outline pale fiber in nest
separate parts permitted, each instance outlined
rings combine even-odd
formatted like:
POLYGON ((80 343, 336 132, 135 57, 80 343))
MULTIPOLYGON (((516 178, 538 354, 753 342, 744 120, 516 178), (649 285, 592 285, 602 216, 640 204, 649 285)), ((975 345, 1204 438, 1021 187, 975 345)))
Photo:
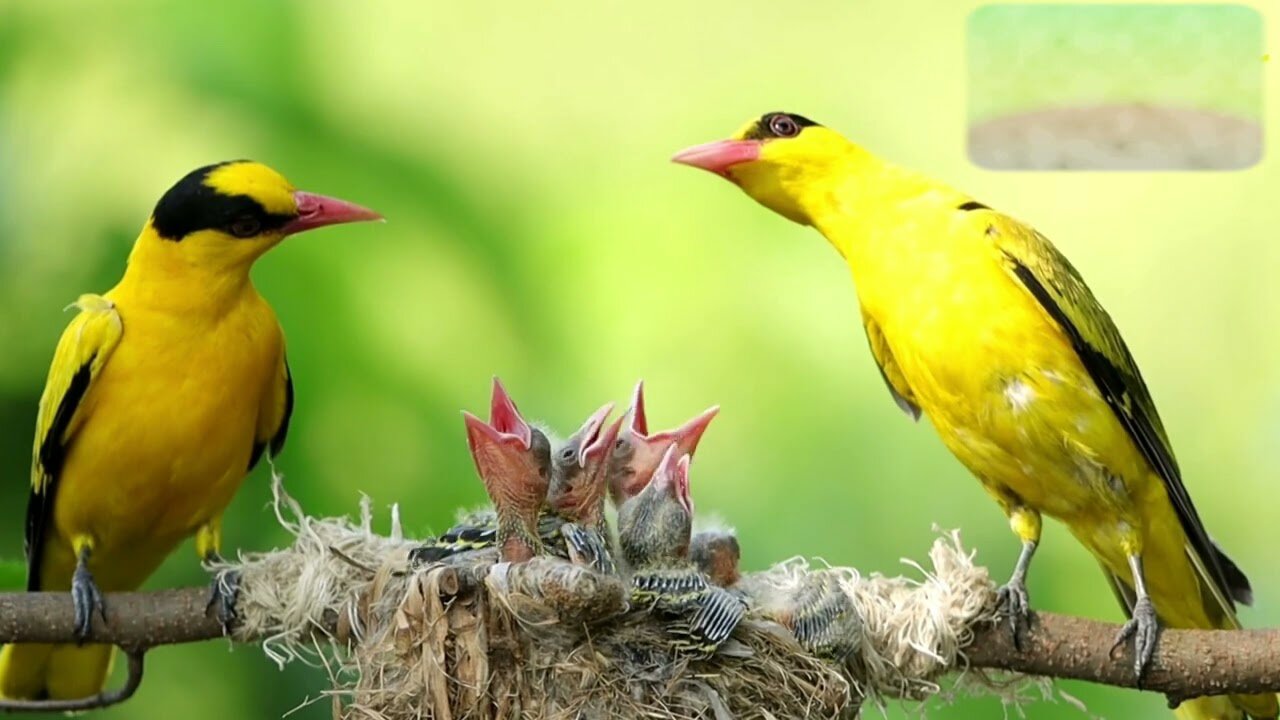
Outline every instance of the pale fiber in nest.
MULTIPOLYGON (((930 552, 931 570, 917 566, 922 579, 867 577, 847 568, 819 569, 837 575, 858 613, 856 649, 840 662, 808 655, 785 628, 767 619, 772 608, 813 569, 797 558, 743 578, 750 594, 764 587, 774 602, 758 602, 730 640, 711 659, 691 660, 672 653, 667 625, 641 612, 625 612, 627 589, 622 579, 601 576, 547 557, 519 565, 497 564, 494 552, 475 552, 417 570, 408 567, 407 552, 418 544, 404 539, 394 507, 390 537, 374 534, 367 498, 358 524, 344 518, 310 519, 275 481, 277 519, 297 538, 291 549, 248 555, 229 567, 242 571, 239 636, 267 636, 263 649, 274 661, 324 662, 334 681, 335 715, 355 719, 559 717, 730 718, 839 717, 853 715, 865 697, 923 698, 939 692, 938 677, 963 665, 961 652, 976 624, 994 617, 994 585, 952 532, 937 539, 930 552), (340 650, 323 653, 315 635, 337 625, 340 650)), ((1016 687, 998 692, 1013 698, 1016 687)))

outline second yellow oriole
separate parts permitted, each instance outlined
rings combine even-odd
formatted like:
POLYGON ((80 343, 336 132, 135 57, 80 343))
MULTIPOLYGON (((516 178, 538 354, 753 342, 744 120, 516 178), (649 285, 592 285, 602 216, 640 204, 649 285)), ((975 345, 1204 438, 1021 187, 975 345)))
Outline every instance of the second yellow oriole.
MULTIPOLYGON (((1066 258, 1042 234, 948 186, 885 162, 831 130, 796 114, 770 113, 749 122, 729 139, 683 150, 673 160, 724 176, 769 209, 822 233, 847 262, 852 273, 871 350, 895 403, 912 417, 928 416, 949 450, 976 475, 1006 513, 1024 547, 1010 582, 1001 591, 1002 604, 1016 624, 1028 611, 1024 576, 1040 537, 1042 513, 1061 519, 1098 560, 1130 619, 1117 642, 1133 639, 1139 677, 1150 659, 1160 622, 1174 628, 1239 628, 1234 605, 1252 600, 1245 574, 1211 541, 1186 489, 1163 425, 1137 366, 1113 322, 1066 258)), ((1183 703, 1177 713, 1186 718, 1276 718, 1275 695, 1198 698, 1183 703)))

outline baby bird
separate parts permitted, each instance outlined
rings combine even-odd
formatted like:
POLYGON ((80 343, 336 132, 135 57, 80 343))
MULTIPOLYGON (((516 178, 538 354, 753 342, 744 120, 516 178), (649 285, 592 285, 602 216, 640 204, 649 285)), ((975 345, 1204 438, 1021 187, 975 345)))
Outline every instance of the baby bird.
POLYGON ((676 447, 673 443, 667 449, 647 485, 620 508, 618 520, 620 550, 632 573, 632 601, 634 606, 646 606, 659 614, 680 617, 682 639, 675 644, 677 650, 703 656, 712 654, 730 635, 745 614, 746 606, 739 597, 712 584, 688 558, 694 506, 689 495, 689 454, 682 454, 676 461, 676 447))
POLYGON ((752 575, 742 581, 736 588, 749 597, 753 613, 774 621, 791 631, 801 646, 809 652, 821 657, 842 660, 859 648, 861 640, 861 620, 850 596, 844 590, 839 572, 832 568, 803 573, 793 582, 777 582, 768 573, 752 575))
POLYGON ((741 552, 739 543, 734 532, 730 529, 709 529, 694 533, 691 540, 689 555, 691 561, 718 586, 726 588, 734 586, 741 577, 739 567, 741 552))
POLYGON ((605 462, 618 436, 624 418, 620 418, 605 429, 603 424, 615 405, 611 402, 600 408, 553 453, 551 478, 547 499, 548 509, 559 518, 598 530, 604 528, 604 507, 607 466, 605 462))
MULTIPOLYGON (((608 403, 596 411, 563 443, 549 441, 546 433, 534 426, 531 430, 549 449, 548 500, 564 506, 559 512, 551 512, 545 504, 538 516, 537 534, 544 547, 561 556, 568 557, 564 541, 560 536, 561 527, 566 521, 579 522, 574 505, 585 503, 582 512, 591 513, 592 508, 588 498, 578 498, 584 488, 592 487, 591 478, 599 489, 599 517, 588 517, 591 526, 603 524, 604 462, 620 428, 621 420, 616 423, 604 444, 600 445, 602 425, 612 410, 614 404, 608 403)), ((492 547, 497 543, 498 517, 491 507, 467 513, 454 526, 434 540, 413 551, 412 558, 415 563, 438 561, 461 552, 492 547)))
MULTIPOLYGON (((620 507, 644 488, 667 450, 674 446, 680 454, 693 455, 703 434, 720 409, 715 405, 678 428, 649 435, 645 407, 643 381, 639 381, 635 388, 630 412, 632 417, 631 423, 620 435, 615 444, 609 470, 609 492, 615 507, 620 507)), ((700 532, 693 535, 690 554, 699 570, 708 575, 716 585, 727 587, 737 581, 740 550, 731 532, 705 534, 700 532)))
POLYGON ((615 507, 621 508, 624 503, 645 488, 667 450, 676 446, 678 456, 693 455, 704 432, 719 411, 719 406, 713 406, 676 429, 649 434, 644 402, 643 381, 639 381, 635 387, 630 411, 631 421, 618 437, 610 462, 608 483, 610 495, 615 507))
POLYGON ((546 499, 551 464, 550 445, 544 433, 531 427, 523 418, 499 380, 494 378, 490 422, 486 423, 470 413, 464 412, 469 445, 478 472, 493 503, 496 517, 496 540, 503 562, 522 562, 542 553, 543 547, 538 530, 539 514, 546 499))
MULTIPOLYGON (((559 530, 565 554, 572 562, 609 574, 614 574, 616 569, 608 544, 608 531, 605 518, 605 501, 609 461, 625 416, 615 421, 601 431, 599 425, 613 405, 608 405, 593 415, 594 429, 588 434, 572 438, 566 447, 577 447, 572 463, 565 461, 565 454, 553 458, 553 473, 547 500, 550 514, 562 521, 559 530)), ((552 552, 560 550, 557 543, 552 552)))

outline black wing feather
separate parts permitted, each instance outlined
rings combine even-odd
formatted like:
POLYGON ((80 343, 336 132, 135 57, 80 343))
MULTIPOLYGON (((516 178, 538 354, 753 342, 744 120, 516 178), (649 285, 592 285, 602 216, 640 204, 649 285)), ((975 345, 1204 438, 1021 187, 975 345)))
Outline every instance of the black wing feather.
POLYGON ((877 368, 896 405, 910 418, 914 421, 918 421, 921 416, 921 408, 896 390, 883 367, 877 362, 877 368))
POLYGON ((39 461, 49 479, 40 492, 33 488, 29 495, 25 523, 25 548, 28 562, 27 591, 36 591, 40 589, 39 569, 42 558, 47 527, 53 508, 58 482, 66 455, 65 435, 77 408, 90 384, 95 354, 78 368, 60 401, 52 423, 38 451, 39 461))
MULTIPOLYGON (((1090 343, 1034 271, 1018 258, 1006 252, 1005 256, 1012 266, 1014 274, 1030 292, 1065 333, 1077 355, 1097 386, 1102 396, 1151 467, 1163 480, 1182 527, 1191 545, 1211 575, 1211 579, 1229 603, 1234 599, 1243 601, 1249 597, 1248 581, 1229 583, 1219 559, 1222 555, 1210 539, 1181 479, 1179 468, 1158 426, 1159 420, 1154 414, 1154 405, 1134 360, 1116 331, 1113 342, 1120 356, 1120 367, 1104 352, 1090 343)), ((1044 248, 1054 253, 1053 262, 1077 288, 1054 287, 1057 296, 1089 292, 1076 270, 1045 240, 1044 248)), ((1238 580, 1245 579, 1237 567, 1238 580)))
POLYGON ((295 403, 295 394, 291 371, 286 356, 284 360, 286 389, 284 413, 279 427, 270 440, 270 450, 273 458, 278 456, 283 450, 287 437, 289 426, 295 403))
POLYGON ((268 441, 255 441, 253 444, 247 470, 252 471, 259 462, 264 451, 269 448, 273 458, 279 455, 285 444, 295 400, 294 389, 291 372, 286 357, 284 361, 285 371, 285 390, 284 409, 280 425, 268 441))

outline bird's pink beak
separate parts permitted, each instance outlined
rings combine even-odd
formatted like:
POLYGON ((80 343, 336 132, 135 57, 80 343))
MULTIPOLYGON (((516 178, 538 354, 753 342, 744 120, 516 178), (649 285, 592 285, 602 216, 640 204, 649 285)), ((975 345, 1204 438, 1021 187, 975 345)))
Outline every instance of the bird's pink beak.
POLYGON ((532 438, 532 431, 530 425, 524 420, 513 401, 498 378, 494 376, 491 397, 490 424, 500 432, 518 436, 526 448, 530 446, 532 438))
POLYGON ((634 391, 630 410, 631 421, 624 435, 634 449, 634 454, 628 465, 634 472, 623 480, 619 480, 616 487, 612 488, 616 498, 629 498, 640 492, 653 476, 668 452, 675 454, 672 461, 686 455, 692 456, 707 428, 719 411, 719 406, 714 406, 675 429, 649 434, 642 381, 639 381, 634 391))
POLYGON ((675 472, 675 478, 677 491, 679 499, 691 517, 694 513, 694 507, 690 492, 689 473, 689 467, 691 459, 690 455, 686 454, 681 454, 680 458, 677 462, 675 472))
POLYGON ((298 216, 283 227, 285 236, 331 225, 365 221, 382 220, 382 215, 370 209, 336 198, 296 190, 293 194, 297 207, 298 216))
POLYGON ((648 437, 651 443, 666 441, 672 441, 678 455, 691 455, 695 452, 699 442, 705 431, 719 411, 719 406, 712 406, 676 429, 661 432, 648 437))
POLYGON ((523 418, 498 379, 494 378, 490 418, 488 423, 467 412, 463 413, 469 446, 478 472, 495 507, 534 511, 546 496, 546 479, 539 474, 538 460, 532 451, 533 429, 523 418))
POLYGON ((675 154, 672 158, 673 162, 703 169, 725 177, 730 168, 736 165, 758 160, 762 143, 758 140, 737 140, 729 139, 702 144, 685 149, 675 154))
POLYGON ((712 420, 719 412, 719 406, 713 406, 678 428, 649 435, 645 405, 643 380, 639 380, 634 390, 630 409, 631 417, 630 431, 634 435, 646 439, 652 444, 674 440, 678 447, 679 454, 693 454, 703 434, 712 420))
POLYGON ((580 467, 586 467, 588 450, 599 441, 601 430, 605 421, 614 408, 614 402, 609 402, 592 414, 579 430, 575 434, 581 438, 577 460, 580 467))
POLYGON ((633 392, 632 401, 629 411, 631 418, 631 422, 629 428, 634 434, 641 436, 648 436, 647 422, 647 418, 645 410, 643 381, 641 378, 638 382, 633 392))
POLYGON ((611 456, 625 419, 625 415, 611 423, 597 434, 596 438, 580 452, 579 463, 590 472, 602 474, 609 470, 607 461, 611 456))
POLYGON ((689 482, 688 477, 689 455, 679 455, 674 445, 668 447, 652 476, 650 482, 656 491, 673 496, 685 509, 689 514, 693 515, 693 506, 689 491, 689 482))
POLYGON ((491 401, 490 421, 486 423, 471 413, 464 412, 464 419, 473 456, 485 448, 506 448, 506 452, 524 453, 532 446, 532 428, 523 418, 498 378, 494 377, 491 401))

